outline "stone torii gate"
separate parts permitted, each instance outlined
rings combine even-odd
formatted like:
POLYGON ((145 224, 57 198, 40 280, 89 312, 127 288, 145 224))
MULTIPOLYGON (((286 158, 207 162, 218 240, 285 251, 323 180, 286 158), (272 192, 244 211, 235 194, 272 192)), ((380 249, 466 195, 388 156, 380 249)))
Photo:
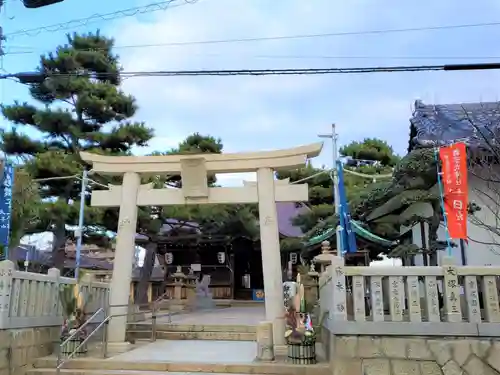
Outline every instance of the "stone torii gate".
POLYGON ((205 204, 258 203, 259 209, 261 245, 265 299, 266 320, 273 322, 273 336, 275 345, 284 345, 284 314, 281 264, 276 202, 299 202, 308 201, 308 184, 275 183, 274 170, 292 169, 304 167, 308 159, 318 156, 322 148, 322 142, 290 149, 248 153, 151 156, 105 156, 84 152, 80 154, 83 160, 93 165, 93 172, 105 175, 123 175, 122 186, 110 185, 108 190, 92 191, 91 205, 98 207, 120 207, 116 248, 111 286, 110 305, 119 307, 112 307, 110 313, 121 316, 111 319, 108 331, 109 343, 119 344, 125 342, 126 318, 132 270, 132 261, 134 254, 138 206, 205 204), (241 172, 257 172, 257 183, 251 184, 241 187, 208 187, 207 174, 241 172), (154 189, 152 184, 141 184, 141 175, 182 175, 182 189, 154 189))

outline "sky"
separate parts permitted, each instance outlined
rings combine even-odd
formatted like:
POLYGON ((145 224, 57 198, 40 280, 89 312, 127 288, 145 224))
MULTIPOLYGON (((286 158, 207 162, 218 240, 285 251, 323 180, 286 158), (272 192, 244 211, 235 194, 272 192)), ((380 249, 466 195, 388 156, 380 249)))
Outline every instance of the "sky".
MULTIPOLYGON (((343 33, 406 28, 413 28, 494 22, 500 21, 500 4, 497 0, 460 1, 442 0, 401 1, 397 0, 357 0, 343 1, 321 0, 203 0, 193 1, 175 0, 167 10, 80 25, 74 23, 70 29, 47 28, 24 35, 21 31, 149 4, 155 0, 85 1, 71 0, 36 10, 25 9, 19 0, 7 0, 0 19, 7 38, 3 63, 4 72, 12 73, 36 69, 40 55, 65 42, 65 33, 69 31, 86 32, 100 29, 102 34, 114 37, 124 71, 168 70, 313 68, 415 65, 486 61, 490 62, 499 60, 500 26, 405 32, 379 33, 249 42, 164 46, 169 43, 331 33, 343 33)), ((378 137, 389 142, 400 155, 406 152, 412 106, 416 99, 435 104, 498 100, 500 71, 466 72, 385 73, 358 75, 271 76, 255 77, 175 77, 126 79, 122 88, 137 98, 139 109, 135 118, 154 128, 156 136, 147 148, 135 151, 139 154, 167 150, 193 132, 221 137, 226 152, 255 151, 293 147, 318 141, 318 133, 328 132, 332 122, 337 124, 340 145, 368 137, 378 137)), ((30 100, 26 86, 4 79, 0 84, 1 103, 30 100)), ((223 185, 240 185, 242 179, 254 179, 252 175, 227 175, 218 177, 223 185)), ((323 154, 313 162, 317 165, 331 165, 331 147, 326 143, 323 154)), ((9 126, 3 119, 0 128, 9 126)))
MULTIPOLYGON (((367 34, 358 33, 365 31, 500 22, 500 3, 496 0, 461 1, 441 0, 402 1, 398 0, 357 0, 343 1, 321 0, 189 0, 175 0, 167 10, 93 22, 86 24, 72 23, 70 28, 42 27, 152 3, 156 0, 71 0, 36 10, 25 9, 19 0, 6 0, 0 21, 7 38, 4 48, 7 53, 0 66, 6 74, 36 69, 40 55, 65 42, 66 32, 86 32, 100 30, 102 34, 115 38, 123 69, 127 71, 161 70, 252 69, 359 67, 499 61, 500 26, 367 34), (240 39, 326 33, 353 33, 341 36, 232 43, 204 43, 170 46, 164 44, 198 41, 240 39), (25 34, 25 29, 39 29, 25 34)), ((498 100, 500 72, 494 71, 458 72, 390 73, 358 75, 276 76, 252 77, 187 77, 139 78, 124 80, 123 89, 136 97, 140 108, 135 118, 154 128, 156 136, 147 148, 136 150, 138 154, 167 150, 193 132, 212 135, 223 139, 225 152, 254 151, 285 148, 316 142, 318 133, 328 132, 333 121, 337 126, 340 145, 368 137, 378 137, 389 142, 399 154, 404 155, 408 144, 409 124, 413 103, 417 99, 436 104, 498 100)), ((30 100, 26 86, 3 79, 0 83, 0 103, 30 100)), ((225 175, 218 178, 223 185, 239 186, 242 179, 253 179, 254 175, 225 175)), ((323 153, 313 162, 317 165, 331 165, 331 147, 326 143, 323 153)), ((8 123, 0 118, 0 127, 9 127, 8 123)), ((25 129, 26 133, 36 136, 35 132, 25 129)))

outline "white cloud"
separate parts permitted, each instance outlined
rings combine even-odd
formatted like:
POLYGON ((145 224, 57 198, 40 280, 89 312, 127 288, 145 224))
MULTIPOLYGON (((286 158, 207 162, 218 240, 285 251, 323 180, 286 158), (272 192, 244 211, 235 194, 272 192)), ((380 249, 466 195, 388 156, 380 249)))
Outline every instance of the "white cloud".
POLYGON ((153 152, 158 150, 163 151, 167 151, 178 146, 179 143, 182 142, 185 137, 180 135, 175 136, 170 136, 172 137, 164 136, 156 136, 149 142, 147 147, 138 147, 133 150, 134 154, 139 155, 146 155, 153 152))
POLYGON ((385 255, 381 255, 381 260, 372 261, 369 266, 374 267, 381 267, 388 266, 401 267, 402 263, 401 259, 397 258, 389 258, 385 255))
MULTIPOLYGON (((334 38, 287 39, 261 42, 202 44, 164 47, 160 44, 211 40, 383 29, 484 22, 484 14, 493 13, 498 6, 495 0, 483 0, 474 5, 448 0, 437 2, 426 0, 415 3, 392 0, 336 2, 329 0, 201 0, 195 4, 178 7, 143 18, 127 18, 115 24, 109 32, 116 37, 117 45, 157 45, 149 48, 124 48, 119 51, 125 71, 155 70, 246 69, 402 65, 413 65, 442 63, 444 59, 414 60, 387 60, 382 57, 495 55, 499 28, 477 28, 445 31, 356 35, 334 38), (301 56, 380 56, 366 59, 298 58, 301 56)), ((405 73, 321 76, 202 77, 138 78, 125 80, 123 88, 137 97, 140 108, 137 117, 156 129, 157 137, 146 151, 169 149, 193 131, 221 137, 228 152, 284 148, 317 141, 316 134, 327 130, 331 122, 337 122, 342 144, 365 137, 380 137, 389 141, 399 153, 404 153, 407 146, 411 106, 416 98, 422 98, 428 102, 448 102, 477 100, 494 96, 500 85, 500 75, 493 71, 454 73, 405 73)), ((328 164, 330 151, 327 146, 324 153, 315 164, 328 164)), ((219 178, 231 185, 241 183, 241 178, 226 176, 219 178)))
POLYGON ((256 181, 256 173, 230 173, 226 174, 216 174, 217 180, 217 184, 227 187, 239 187, 243 186, 243 181, 256 181))

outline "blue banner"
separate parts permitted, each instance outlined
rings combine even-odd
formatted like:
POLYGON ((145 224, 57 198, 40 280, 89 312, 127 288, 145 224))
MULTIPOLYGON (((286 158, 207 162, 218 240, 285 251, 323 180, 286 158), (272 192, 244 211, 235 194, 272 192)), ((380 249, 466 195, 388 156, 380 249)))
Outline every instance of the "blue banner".
POLYGON ((11 164, 5 163, 0 178, 0 245, 5 246, 6 250, 5 255, 9 254, 7 249, 8 249, 10 233, 11 216, 12 206, 12 194, 14 179, 14 168, 11 164))
POLYGON ((339 215, 341 230, 341 239, 342 253, 349 253, 356 252, 357 248, 355 234, 352 229, 351 224, 351 217, 349 207, 347 201, 344 182, 343 169, 342 161, 338 160, 337 163, 338 187, 339 199, 339 215))

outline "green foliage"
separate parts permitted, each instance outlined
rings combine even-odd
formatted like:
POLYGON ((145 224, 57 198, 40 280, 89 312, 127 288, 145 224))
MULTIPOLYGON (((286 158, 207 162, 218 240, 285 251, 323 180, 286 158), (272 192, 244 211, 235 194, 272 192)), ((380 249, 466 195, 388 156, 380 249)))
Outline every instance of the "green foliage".
POLYGON ((301 238, 286 237, 288 238, 283 238, 280 242, 280 247, 282 251, 288 251, 290 252, 295 251, 302 252, 304 249, 304 244, 301 238))
POLYGON ((75 284, 61 284, 59 291, 59 298, 62 308, 63 312, 63 316, 67 319, 71 317, 76 313, 78 300, 75 296, 75 284))
POLYGON ((12 202, 11 224, 10 233, 10 246, 14 247, 18 245, 20 240, 25 234, 29 233, 31 228, 35 226, 38 220, 42 205, 39 192, 38 185, 31 177, 31 176, 25 168, 15 168, 12 202))
POLYGON ((352 142, 339 150, 342 156, 349 156, 355 159, 377 161, 386 166, 395 166, 400 159, 400 157, 395 154, 393 148, 385 141, 374 138, 366 138, 361 142, 352 142))
POLYGON ((418 245, 412 244, 401 244, 396 247, 390 251, 388 255, 391 257, 395 257, 402 258, 418 254, 422 252, 422 250, 418 245))
MULTIPOLYGON (((26 160, 25 167, 34 179, 52 179, 40 183, 40 195, 44 198, 51 198, 52 203, 44 203, 38 223, 38 230, 52 230, 56 237, 53 246, 54 253, 61 248, 66 236, 64 225, 76 225, 75 209, 69 203, 80 200, 80 182, 75 179, 53 179, 70 175, 81 175, 84 165, 79 155, 79 151, 89 151, 102 154, 121 155, 129 153, 133 146, 145 146, 154 133, 142 123, 130 121, 137 109, 135 99, 121 91, 118 57, 111 52, 115 41, 98 34, 70 35, 66 44, 59 46, 53 52, 41 56, 38 71, 48 77, 43 82, 30 85, 31 97, 43 105, 16 102, 10 105, 3 104, 1 108, 3 116, 14 125, 11 130, 3 130, 1 134, 3 151, 9 155, 21 156, 26 160), (35 138, 29 137, 20 128, 27 127, 41 134, 35 138)), ((99 224, 98 216, 94 210, 89 209, 94 223, 99 224)), ((62 267, 60 256, 56 256, 57 267, 62 267)))
MULTIPOLYGON (((401 237, 400 226, 412 226, 420 222, 428 222, 430 229, 429 240, 431 253, 443 248, 446 245, 437 240, 436 232, 442 215, 439 203, 440 196, 437 181, 437 160, 433 149, 416 149, 402 159, 397 156, 386 142, 375 139, 366 139, 362 142, 353 142, 341 149, 341 155, 358 159, 378 161, 372 165, 357 165, 346 166, 344 175, 346 192, 353 218, 363 223, 366 229, 384 238, 395 240, 401 237), (425 204, 428 209, 426 214, 414 214, 411 207, 417 204, 425 204), (373 174, 374 181, 347 173, 348 169, 365 174, 373 174), (392 179, 377 179, 377 175, 392 175, 392 179)), ((305 239, 323 234, 326 230, 338 226, 338 219, 332 213, 334 209, 332 202, 333 198, 333 183, 327 172, 307 181, 310 187, 311 211, 296 218, 293 222, 306 232, 305 239)), ((309 165, 301 170, 284 173, 280 173, 279 178, 289 178, 294 182, 322 171, 309 165)), ((397 254, 411 255, 422 249, 401 245, 390 253, 391 257, 397 254)), ((389 250, 381 247, 372 247, 370 257, 375 258, 377 254, 389 250)), ((289 248, 294 245, 284 241, 283 246, 289 248)), ((303 249, 303 253, 306 257, 308 249, 303 249)), ((468 208, 472 211, 477 210, 473 207, 468 208)))
MULTIPOLYGON (((300 226, 303 231, 314 235, 321 233, 325 220, 332 217, 335 209, 333 204, 334 196, 334 187, 331 174, 323 168, 315 168, 309 163, 305 168, 278 173, 278 179, 289 178, 292 183, 314 175, 318 175, 306 181, 309 185, 309 197, 310 211, 294 219, 294 225, 300 226)), ((376 139, 366 139, 362 142, 353 142, 340 149, 341 156, 369 160, 380 161, 376 166, 368 165, 345 167, 356 172, 371 175, 377 180, 377 175, 384 175, 392 173, 392 167, 398 159, 389 145, 384 141, 376 139)), ((347 199, 352 209, 357 204, 368 197, 372 188, 383 184, 385 180, 375 182, 371 179, 357 176, 346 172, 344 177, 347 199)))
POLYGON ((79 277, 76 284, 61 284, 59 288, 59 300, 61 304, 63 312, 63 316, 67 319, 73 318, 79 308, 83 313, 85 310, 85 306, 92 301, 92 295, 86 296, 86 300, 83 300, 83 296, 81 291, 82 281, 83 277, 85 276, 85 272, 80 272, 79 277), (79 297, 82 303, 79 307, 79 297))
MULTIPOLYGON (((141 208, 138 221, 138 232, 150 236, 154 236, 158 234, 159 229, 166 219, 174 218, 180 221, 183 232, 190 231, 187 222, 197 222, 203 234, 225 235, 237 237, 241 236, 256 240, 259 235, 259 231, 257 219, 257 205, 249 205, 237 204, 235 205, 199 205, 152 207, 141 208)), ((220 138, 194 133, 181 142, 178 147, 164 151, 156 151, 152 155, 166 155, 212 153, 221 153, 223 149, 223 144, 220 138)), ((181 176, 154 176, 144 182, 152 182, 156 188, 163 188, 167 186, 178 188, 182 187, 181 182, 181 176)), ((216 182, 215 176, 209 176, 209 186, 215 186, 216 182)))

